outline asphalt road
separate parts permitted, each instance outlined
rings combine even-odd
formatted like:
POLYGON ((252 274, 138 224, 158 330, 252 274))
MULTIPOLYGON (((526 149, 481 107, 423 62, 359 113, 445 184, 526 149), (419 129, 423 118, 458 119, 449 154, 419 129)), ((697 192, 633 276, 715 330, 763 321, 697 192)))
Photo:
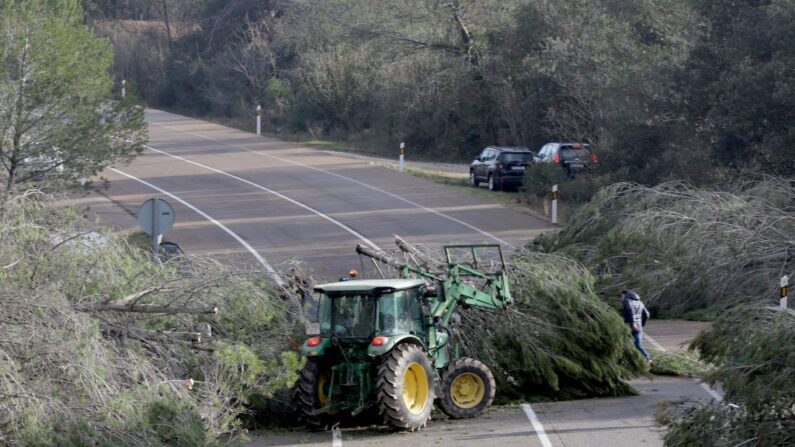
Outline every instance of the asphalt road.
POLYGON ((362 263, 353 250, 359 244, 382 248, 394 248, 393 235, 397 234, 415 243, 436 247, 446 243, 499 243, 508 249, 519 246, 550 227, 545 221, 421 178, 376 166, 366 161, 310 149, 300 145, 255 136, 249 133, 160 111, 148 110, 151 146, 129 166, 106 170, 103 175, 112 182, 106 197, 94 196, 81 199, 80 203, 90 206, 102 217, 102 222, 120 229, 133 229, 137 226, 132 216, 140 203, 151 197, 162 197, 175 207, 176 225, 164 239, 176 242, 188 252, 207 254, 240 262, 269 264, 276 270, 298 257, 308 263, 321 279, 334 279, 362 263))
MULTIPOLYGON (((152 196, 167 199, 175 208, 176 224, 164 239, 179 243, 188 253, 200 253, 261 268, 273 276, 298 258, 313 269, 318 279, 333 280, 361 263, 353 250, 358 243, 376 248, 393 247, 393 234, 433 248, 450 243, 501 243, 509 252, 551 227, 545 221, 421 178, 380 167, 367 160, 336 155, 160 111, 147 110, 151 146, 130 165, 106 170, 103 174, 112 184, 104 196, 94 195, 74 200, 96 212, 105 224, 125 231, 137 228, 134 215, 139 204, 152 196)), ((681 378, 654 378, 633 383, 643 394, 634 397, 543 403, 523 407, 495 408, 476 420, 450 421, 439 415, 422 432, 397 434, 378 430, 347 429, 333 433, 282 432, 256 434, 250 446, 282 445, 385 446, 489 445, 502 446, 661 446, 659 428, 652 422, 657 402, 685 397, 712 398, 705 388, 693 380, 681 378)), ((652 325, 649 332, 660 334, 659 344, 669 350, 677 350, 700 328, 685 323, 652 325)))

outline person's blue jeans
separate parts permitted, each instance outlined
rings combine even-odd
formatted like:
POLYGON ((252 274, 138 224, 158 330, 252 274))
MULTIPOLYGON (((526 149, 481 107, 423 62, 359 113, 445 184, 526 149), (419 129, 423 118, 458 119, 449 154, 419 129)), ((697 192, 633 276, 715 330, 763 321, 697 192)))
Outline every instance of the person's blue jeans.
POLYGON ((639 331, 637 332, 633 332, 633 335, 635 346, 646 359, 647 361, 651 361, 650 356, 647 351, 643 348, 642 341, 642 333, 643 332, 639 331))

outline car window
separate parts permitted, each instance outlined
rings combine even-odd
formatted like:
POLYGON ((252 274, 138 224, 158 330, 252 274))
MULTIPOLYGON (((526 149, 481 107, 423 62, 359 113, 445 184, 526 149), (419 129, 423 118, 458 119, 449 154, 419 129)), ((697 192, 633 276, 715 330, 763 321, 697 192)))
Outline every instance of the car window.
POLYGON ((581 158, 586 156, 590 149, 590 145, 576 144, 567 144, 561 146, 561 157, 566 158, 581 158))
POLYGON ((546 144, 548 145, 543 146, 539 152, 539 157, 543 159, 547 159, 549 155, 550 147, 550 145, 546 144))
POLYGON ((487 149, 485 150, 484 150, 479 154, 478 159, 480 161, 485 161, 487 158, 490 151, 487 149))
POLYGON ((490 161, 496 158, 497 153, 493 150, 489 150, 485 159, 483 160, 486 161, 490 161))
POLYGON ((531 155, 530 153, 514 152, 505 152, 500 155, 499 159, 503 162, 510 164, 510 163, 514 163, 514 164, 518 163, 525 164, 529 162, 531 155))

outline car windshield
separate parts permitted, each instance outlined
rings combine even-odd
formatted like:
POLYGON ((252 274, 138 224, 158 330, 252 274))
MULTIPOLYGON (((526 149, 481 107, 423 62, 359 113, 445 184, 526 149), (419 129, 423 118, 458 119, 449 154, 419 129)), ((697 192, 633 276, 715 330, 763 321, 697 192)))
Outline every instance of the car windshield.
POLYGON ((375 312, 376 308, 375 299, 372 295, 351 294, 333 296, 321 295, 320 300, 318 319, 320 326, 321 336, 330 336, 334 335, 341 338, 371 338, 375 332, 375 312))
POLYGON ((531 154, 529 153, 522 153, 516 152, 518 153, 503 153, 500 158, 504 162, 509 164, 512 163, 526 163, 529 161, 531 154))

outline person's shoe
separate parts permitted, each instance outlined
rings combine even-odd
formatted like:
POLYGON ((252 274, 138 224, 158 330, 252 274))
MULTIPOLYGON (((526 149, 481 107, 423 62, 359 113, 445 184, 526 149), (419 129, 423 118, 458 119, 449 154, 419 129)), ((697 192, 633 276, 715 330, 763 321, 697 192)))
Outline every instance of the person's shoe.
POLYGON ((650 370, 653 370, 655 367, 655 362, 653 360, 649 360, 649 366, 650 370))

